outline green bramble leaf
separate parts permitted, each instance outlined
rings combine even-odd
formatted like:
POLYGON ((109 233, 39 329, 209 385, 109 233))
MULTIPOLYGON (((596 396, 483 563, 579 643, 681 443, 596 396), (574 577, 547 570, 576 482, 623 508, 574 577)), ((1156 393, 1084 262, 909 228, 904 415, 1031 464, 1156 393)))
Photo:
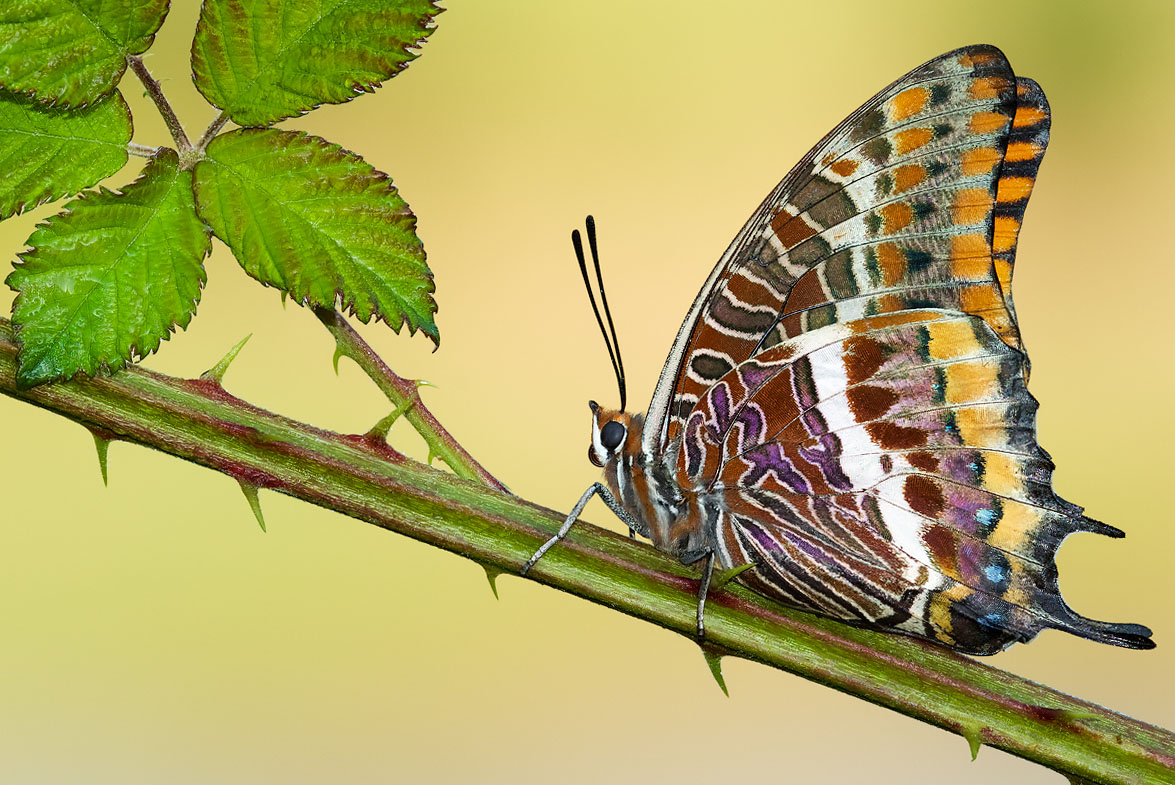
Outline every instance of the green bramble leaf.
POLYGON ((28 94, 43 102, 78 107, 90 104, 112 92, 125 70, 128 56, 144 52, 151 44, 168 10, 168 0, 0 0, 0 86, 10 91, 28 94))
POLYGON ((0 202, 0 220, 42 203, 66 196, 72 196, 123 168, 128 158, 126 146, 133 134, 129 109, 117 90, 112 96, 88 108, 71 110, 45 106, 25 97, 0 94, 0 202))
POLYGON ((264 126, 304 113, 320 105, 342 103, 374 88, 406 67, 433 28, 433 18, 442 11, 433 0, 319 0, 313 3, 276 0, 204 0, 192 48, 191 62, 195 84, 203 96, 240 126, 264 126))
POLYGON ((181 170, 175 151, 163 150, 147 164, 142 175, 120 193, 106 190, 85 193, 38 228, 28 240, 30 246, 6 281, 17 292, 13 319, 21 345, 17 382, 26 387, 52 380, 70 378, 80 371, 90 375, 104 368, 118 368, 155 350, 176 326, 186 327, 194 312, 206 277, 201 263, 211 247, 207 231, 195 213, 190 172, 181 170))
POLYGON ((298 303, 348 309, 365 324, 374 316, 397 330, 406 323, 411 334, 419 329, 439 344, 439 335, 433 317, 436 311, 433 278, 415 230, 416 219, 387 176, 373 168, 357 155, 309 134, 269 129, 242 129, 216 137, 195 169, 196 207, 215 235, 231 248, 244 269, 257 280, 286 292, 298 303))

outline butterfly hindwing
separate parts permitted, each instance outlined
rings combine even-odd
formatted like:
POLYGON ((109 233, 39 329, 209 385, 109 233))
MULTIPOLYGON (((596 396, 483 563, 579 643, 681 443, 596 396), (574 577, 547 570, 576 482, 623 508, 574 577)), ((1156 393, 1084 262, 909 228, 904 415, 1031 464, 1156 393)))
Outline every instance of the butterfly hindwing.
POLYGON ((760 567, 745 574, 753 586, 780 599, 855 623, 895 627, 972 652, 989 653, 1050 626, 1121 645, 1140 645, 1140 627, 1096 622, 1074 614, 1061 599, 1053 558, 1064 537, 1076 531, 1121 532, 1083 517, 1081 509, 1057 497, 1051 487, 1052 462, 1035 440, 1035 402, 1024 385, 1024 354, 1006 345, 984 319, 956 312, 929 310, 904 312, 837 323, 787 339, 734 368, 709 388, 687 419, 677 460, 677 484, 697 490, 700 506, 711 513, 713 544, 725 568, 753 562, 760 567))
POLYGON ((874 97, 821 141, 768 196, 723 256, 683 326, 650 408, 650 431, 668 445, 676 437, 688 412, 710 384, 748 357, 787 338, 829 324, 870 315, 919 308, 946 308, 980 316, 1009 346, 1020 347, 1010 293, 1010 273, 1019 221, 1047 140, 1047 105, 1038 87, 1028 79, 1019 83, 1001 52, 991 46, 972 46, 943 55, 910 72, 874 97), (1034 134, 1017 134, 1016 117, 1021 100, 1035 112, 1034 134), (1020 167, 1019 179, 1001 178, 1001 170, 1014 164, 1020 167), (1011 146, 1020 161, 1006 161, 1010 140, 1024 143, 1011 146))

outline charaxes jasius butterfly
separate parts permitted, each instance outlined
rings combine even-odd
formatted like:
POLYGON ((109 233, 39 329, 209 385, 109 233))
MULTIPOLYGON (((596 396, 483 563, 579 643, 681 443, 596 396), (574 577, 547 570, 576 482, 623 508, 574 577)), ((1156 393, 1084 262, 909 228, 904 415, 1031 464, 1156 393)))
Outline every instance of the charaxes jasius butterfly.
MULTIPOLYGON (((595 309, 621 390, 619 411, 592 404, 591 462, 603 467, 606 479, 585 491, 558 534, 533 556, 525 571, 567 531, 595 493, 631 528, 685 563, 704 564, 697 625, 700 635, 710 573, 746 566, 738 581, 787 604, 853 623, 923 637, 967 653, 992 654, 1050 627, 1123 647, 1152 648, 1149 628, 1091 620, 1073 612, 1060 596, 1054 555, 1067 535, 1084 530, 1121 538, 1123 531, 1083 516, 1082 509, 1058 497, 1051 488, 1052 460, 1036 441, 1036 401, 1026 388, 1030 367, 1020 339, 1010 288, 1018 231, 1049 136, 1050 110, 1040 86, 1015 74, 999 49, 981 44, 949 52, 913 70, 877 94, 823 138, 764 200, 725 252, 693 303, 674 341, 645 417, 626 413, 623 368, 600 278, 594 226, 589 217, 588 234, 609 332, 595 309)), ((578 231, 573 236, 584 280, 592 294, 578 231)))

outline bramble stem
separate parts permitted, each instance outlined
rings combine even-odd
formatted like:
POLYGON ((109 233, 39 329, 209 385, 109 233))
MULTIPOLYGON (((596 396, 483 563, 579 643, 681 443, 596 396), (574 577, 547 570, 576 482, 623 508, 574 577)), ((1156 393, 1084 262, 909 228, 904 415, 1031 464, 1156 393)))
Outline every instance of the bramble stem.
MULTIPOLYGON (((501 492, 403 458, 381 442, 363 437, 332 433, 264 411, 230 395, 215 380, 180 380, 135 367, 104 377, 19 389, 15 381, 17 347, 8 321, 0 319, 0 392, 65 416, 108 437, 136 442, 224 473, 245 484, 275 490, 465 556, 494 571, 516 574, 531 553, 557 530, 564 516, 501 492)), ((786 608, 735 584, 709 597, 706 622, 708 662, 721 655, 747 658, 789 671, 966 737, 970 743, 991 745, 1066 774, 1104 785, 1175 782, 1175 734, 1080 700, 921 640, 858 629, 786 608)), ((615 533, 581 523, 528 574, 531 579, 657 624, 694 641, 697 575, 665 554, 615 533)))
POLYGON ((211 141, 220 131, 229 120, 228 116, 225 112, 221 112, 212 122, 203 133, 197 143, 195 148, 198 153, 203 153, 211 141))
POLYGON ((140 57, 136 55, 128 55, 127 62, 141 82, 162 116, 182 157, 191 150, 192 146, 178 118, 175 114, 166 98, 158 81, 153 78, 140 57))
POLYGON ((314 308, 315 314, 335 339, 339 352, 354 361, 386 395, 398 413, 406 419, 427 443, 430 455, 441 459, 459 476, 477 481, 495 490, 506 491, 506 487, 475 460, 441 424, 423 403, 416 383, 395 374, 341 315, 332 309, 314 308))
POLYGON ((149 159, 154 157, 159 148, 139 144, 131 142, 127 144, 127 152, 131 155, 149 159))

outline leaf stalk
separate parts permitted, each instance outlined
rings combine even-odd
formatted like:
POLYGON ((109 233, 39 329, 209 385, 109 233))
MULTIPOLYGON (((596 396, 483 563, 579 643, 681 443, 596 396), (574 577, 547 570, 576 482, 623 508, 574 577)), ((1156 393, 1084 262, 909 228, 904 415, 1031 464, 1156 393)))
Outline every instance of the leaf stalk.
POLYGON ((221 112, 206 129, 196 144, 195 150, 198 154, 202 155, 211 141, 215 138, 220 131, 227 123, 229 119, 227 113, 221 112))
POLYGON ((128 154, 135 156, 149 159, 155 156, 159 148, 139 144, 131 142, 126 147, 128 154))
POLYGON ((506 487, 468 453, 427 408, 421 398, 417 384, 396 374, 361 337, 340 313, 331 309, 315 308, 314 312, 336 341, 335 369, 339 355, 352 359, 384 393, 395 408, 386 420, 401 417, 408 421, 426 442, 430 457, 440 458, 459 476, 476 481, 495 490, 506 491, 506 487))
POLYGON ((187 164, 192 157, 193 148, 178 118, 166 98, 159 82, 150 73, 139 55, 127 55, 127 61, 129 66, 134 72, 141 82, 160 113, 177 147, 181 160, 187 164))

